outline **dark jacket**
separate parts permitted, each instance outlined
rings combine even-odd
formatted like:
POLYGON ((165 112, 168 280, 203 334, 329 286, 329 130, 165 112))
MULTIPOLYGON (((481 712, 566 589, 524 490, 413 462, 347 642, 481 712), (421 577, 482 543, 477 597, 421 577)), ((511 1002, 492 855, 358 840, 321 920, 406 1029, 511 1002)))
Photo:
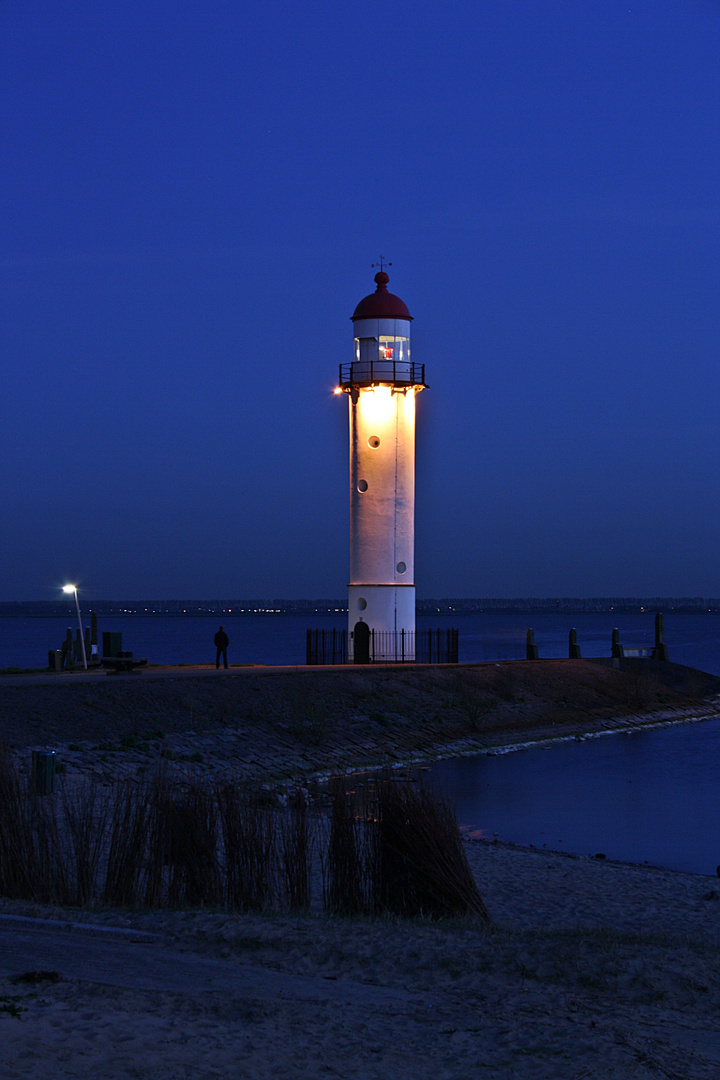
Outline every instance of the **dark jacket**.
POLYGON ((217 648, 222 649, 226 649, 229 644, 229 640, 228 636, 223 630, 219 630, 214 637, 214 643, 217 648))

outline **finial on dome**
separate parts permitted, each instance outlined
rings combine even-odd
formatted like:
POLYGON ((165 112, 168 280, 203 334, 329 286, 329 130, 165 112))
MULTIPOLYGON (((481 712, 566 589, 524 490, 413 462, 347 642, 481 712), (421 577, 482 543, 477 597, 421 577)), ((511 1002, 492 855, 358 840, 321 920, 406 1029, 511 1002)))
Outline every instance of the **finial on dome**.
POLYGON ((374 277, 377 287, 378 292, 386 290, 389 277, 385 270, 385 266, 391 266, 392 262, 386 262, 385 257, 381 255, 378 263, 371 264, 371 268, 374 268, 379 265, 380 270, 374 277))

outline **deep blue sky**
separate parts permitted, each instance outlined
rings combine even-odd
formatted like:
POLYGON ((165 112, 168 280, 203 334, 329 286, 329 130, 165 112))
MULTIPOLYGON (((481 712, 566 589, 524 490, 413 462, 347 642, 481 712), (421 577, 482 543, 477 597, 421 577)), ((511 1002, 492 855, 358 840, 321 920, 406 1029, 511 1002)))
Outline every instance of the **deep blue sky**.
POLYGON ((252 4, 190 0, 99 4, 94 0, 5 0, 0 6, 0 351, 4 379, 0 403, 0 599, 50 599, 63 580, 75 579, 87 598, 344 596, 348 572, 347 402, 332 395, 338 364, 352 359, 351 311, 373 287, 371 263, 382 253, 392 261, 390 285, 413 313, 413 359, 425 363, 430 388, 418 401, 416 576, 419 595, 718 595, 720 516, 720 4, 714 0, 500 0, 441 2, 273 0, 252 4))

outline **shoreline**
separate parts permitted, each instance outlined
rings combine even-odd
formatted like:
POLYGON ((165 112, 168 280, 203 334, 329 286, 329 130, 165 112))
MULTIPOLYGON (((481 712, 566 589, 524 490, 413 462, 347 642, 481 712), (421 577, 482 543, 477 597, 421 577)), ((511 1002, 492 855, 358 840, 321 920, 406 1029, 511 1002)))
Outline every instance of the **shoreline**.
MULTIPOLYGON (((0 899, 0 1058, 8 1080, 45 1080, 48 1060, 65 1080, 99 1074, 111 1080, 242 1075, 261 1080, 316 1080, 320 1076, 380 1080, 396 1074, 420 1080, 468 1080, 477 1076, 532 1080, 654 1080, 658 1077, 711 1080, 720 1073, 720 882, 707 876, 466 836, 462 845, 492 921, 490 927, 468 918, 439 921, 200 909, 72 909, 0 899)), ((640 686, 633 675, 585 664, 543 662, 506 669, 342 673, 339 679, 293 671, 147 680, 142 677, 54 687, 0 688, 0 739, 16 733, 15 752, 26 761, 33 742, 61 732, 67 742, 86 734, 89 749, 68 752, 68 776, 92 775, 109 784, 122 772, 169 760, 182 775, 211 777, 244 761, 249 780, 265 783, 289 763, 306 778, 320 761, 350 763, 385 750, 381 765, 407 759, 422 739, 421 753, 458 750, 469 739, 492 741, 483 752, 504 753, 527 746, 695 721, 718 714, 717 702, 657 684, 640 686), (162 716, 166 729, 155 750, 122 745, 137 728, 162 716), (99 732, 115 750, 91 749, 99 732), (186 760, 194 749, 208 756, 203 762, 186 760)))

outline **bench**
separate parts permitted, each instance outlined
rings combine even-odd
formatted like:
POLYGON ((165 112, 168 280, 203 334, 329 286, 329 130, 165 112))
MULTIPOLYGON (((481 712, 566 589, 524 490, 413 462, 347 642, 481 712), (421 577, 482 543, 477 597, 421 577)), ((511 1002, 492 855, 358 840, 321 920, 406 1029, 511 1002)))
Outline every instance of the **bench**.
POLYGON ((137 668, 144 666, 148 663, 148 659, 134 657, 131 652, 126 654, 107 657, 103 656, 101 660, 102 666, 109 668, 108 674, 117 674, 123 672, 131 672, 137 668))

